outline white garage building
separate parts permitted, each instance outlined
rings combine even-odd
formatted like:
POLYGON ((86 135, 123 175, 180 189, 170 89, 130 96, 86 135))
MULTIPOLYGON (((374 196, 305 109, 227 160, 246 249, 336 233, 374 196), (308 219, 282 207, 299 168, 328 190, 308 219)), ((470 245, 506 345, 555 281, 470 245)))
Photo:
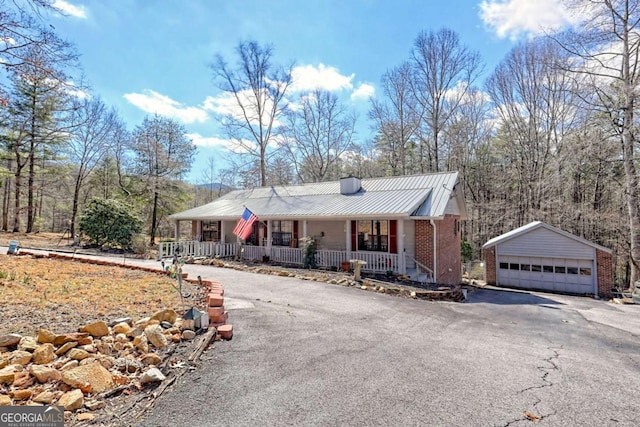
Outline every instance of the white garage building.
POLYGON ((611 250, 544 223, 536 221, 489 240, 483 247, 486 265, 486 280, 488 284, 525 289, 532 289, 575 294, 609 296, 613 285, 613 271, 611 250))

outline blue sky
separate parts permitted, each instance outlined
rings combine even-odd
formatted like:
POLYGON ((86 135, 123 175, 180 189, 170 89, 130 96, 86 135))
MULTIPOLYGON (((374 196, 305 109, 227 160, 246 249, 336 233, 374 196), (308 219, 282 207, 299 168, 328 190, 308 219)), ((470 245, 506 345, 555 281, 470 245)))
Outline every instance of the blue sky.
POLYGON ((218 124, 213 105, 219 105, 220 93, 212 81, 209 66, 215 54, 220 53, 230 63, 235 60, 234 49, 240 40, 250 39, 274 46, 275 62, 285 65, 293 62, 299 87, 318 87, 333 90, 359 114, 356 142, 371 140, 372 134, 367 117, 370 96, 379 96, 379 81, 384 72, 409 58, 412 44, 419 32, 447 27, 457 32, 465 45, 479 52, 486 65, 486 76, 518 40, 540 33, 543 28, 558 28, 571 22, 571 18, 560 6, 561 0, 384 0, 270 0, 117 0, 57 0, 55 5, 67 14, 52 16, 50 21, 60 36, 73 43, 79 52, 86 80, 108 105, 115 106, 131 129, 142 121, 145 115, 156 113, 174 118, 183 124, 200 150, 188 179, 195 183, 201 182, 209 158, 213 157, 217 168, 224 168, 223 153, 228 142, 218 124))

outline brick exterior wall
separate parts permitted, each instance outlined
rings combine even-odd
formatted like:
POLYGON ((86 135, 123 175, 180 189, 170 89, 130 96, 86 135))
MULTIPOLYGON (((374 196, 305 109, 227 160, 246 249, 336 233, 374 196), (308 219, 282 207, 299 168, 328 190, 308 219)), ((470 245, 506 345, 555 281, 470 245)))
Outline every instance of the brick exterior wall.
POLYGON ((485 274, 485 282, 488 284, 493 285, 497 284, 495 247, 490 247, 484 250, 485 274))
MULTIPOLYGON (((437 263, 436 282, 442 284, 457 285, 461 283, 460 226, 460 220, 458 216, 446 215, 443 220, 435 220, 436 227, 437 263)), ((415 223, 415 255, 417 261, 433 270, 434 249, 433 246, 433 228, 429 220, 417 220, 415 223)))
POLYGON ((437 242, 436 248, 437 254, 437 283, 452 285, 457 285, 461 283, 462 279, 461 248, 461 242, 460 229, 461 231, 460 217, 452 215, 445 215, 444 219, 439 221, 435 221, 436 226, 437 242))
POLYGON ((612 295, 611 290, 614 286, 613 261, 611 254, 601 250, 596 249, 597 278, 598 288, 598 295, 603 298, 610 298, 612 295))
POLYGON ((417 220, 415 223, 415 257, 417 261, 433 270, 433 228, 428 220, 417 220))

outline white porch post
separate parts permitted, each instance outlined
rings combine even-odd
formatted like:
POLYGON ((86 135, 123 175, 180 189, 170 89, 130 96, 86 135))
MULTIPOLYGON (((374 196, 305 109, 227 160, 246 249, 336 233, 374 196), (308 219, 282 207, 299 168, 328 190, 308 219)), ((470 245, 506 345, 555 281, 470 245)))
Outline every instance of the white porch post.
POLYGON ((267 253, 270 255, 272 244, 272 229, 271 225, 269 221, 266 221, 264 224, 266 228, 267 234, 266 232, 267 246, 267 253))
POLYGON ((180 229, 179 225, 180 221, 178 220, 176 220, 175 223, 174 232, 175 240, 178 241, 180 240, 180 236, 179 229, 180 229))
POLYGON ((345 246, 347 255, 347 259, 352 259, 351 250, 352 252, 351 241, 351 236, 352 232, 351 227, 351 222, 350 220, 346 220, 346 224, 345 229, 346 230, 345 237, 346 241, 345 242, 345 246))
POLYGON ((307 238, 308 236, 308 223, 306 219, 304 220, 303 221, 303 233, 302 233, 304 238, 307 238))
POLYGON ((405 243, 404 220, 400 218, 397 222, 397 235, 398 243, 397 247, 398 251, 398 266, 400 274, 405 275, 406 273, 405 243))
POLYGON ((224 221, 220 221, 221 226, 219 231, 220 233, 220 243, 225 245, 226 241, 225 235, 226 231, 225 223, 224 221))
POLYGON ((202 241, 202 221, 197 221, 196 226, 196 241, 202 241))

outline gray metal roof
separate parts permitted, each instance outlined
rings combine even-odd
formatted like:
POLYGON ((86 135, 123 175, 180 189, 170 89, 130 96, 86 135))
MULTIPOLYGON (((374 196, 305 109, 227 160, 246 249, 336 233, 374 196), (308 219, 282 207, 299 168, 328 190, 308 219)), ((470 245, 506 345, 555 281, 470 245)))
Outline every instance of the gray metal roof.
POLYGON ((458 172, 448 172, 421 175, 362 179, 360 191, 347 195, 340 194, 340 181, 287 186, 263 187, 254 189, 233 191, 208 204, 184 211, 170 216, 171 220, 227 220, 239 218, 246 206, 261 219, 296 218, 315 219, 319 218, 388 217, 424 217, 433 218, 442 217, 451 198, 458 180, 458 172))
POLYGON ((482 247, 484 249, 503 243, 513 238, 527 233, 539 228, 544 228, 584 244, 612 254, 612 250, 560 229, 540 221, 534 221, 530 223, 493 238, 486 242, 482 247))

